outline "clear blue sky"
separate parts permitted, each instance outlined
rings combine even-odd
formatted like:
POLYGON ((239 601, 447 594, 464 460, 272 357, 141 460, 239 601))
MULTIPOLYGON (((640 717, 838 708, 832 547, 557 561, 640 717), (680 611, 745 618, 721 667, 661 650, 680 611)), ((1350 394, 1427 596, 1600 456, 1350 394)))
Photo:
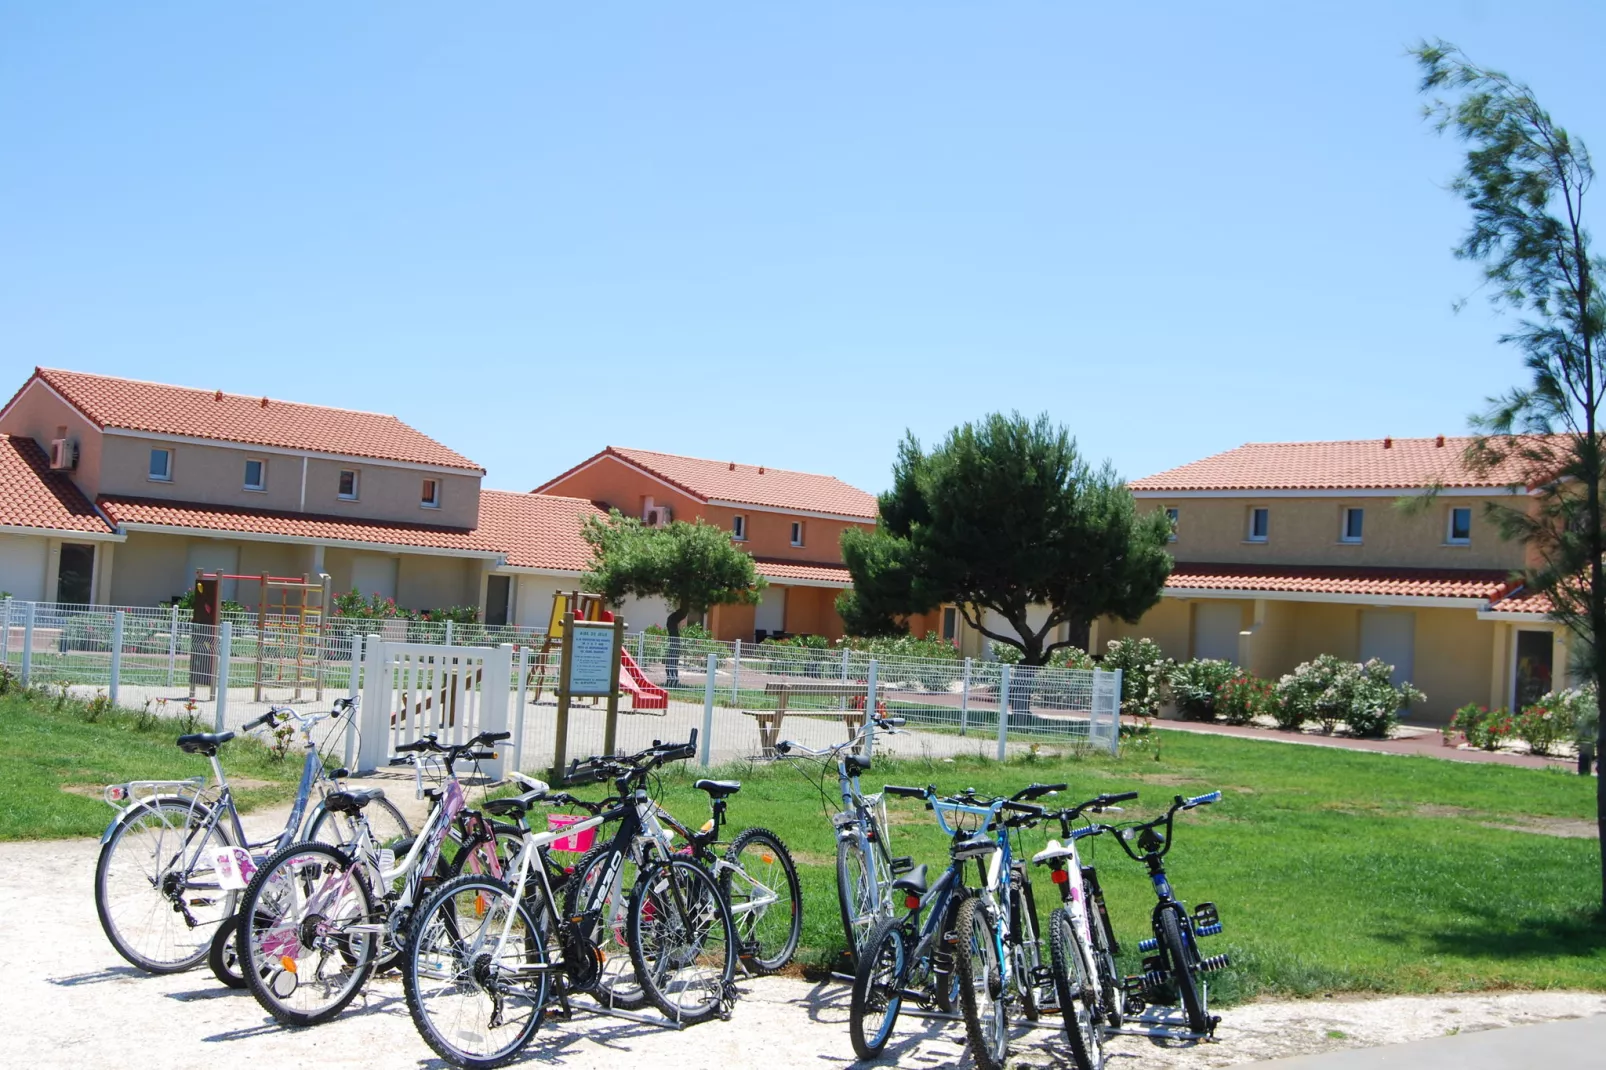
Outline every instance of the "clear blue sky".
POLYGON ((1467 212, 1444 188, 1459 151, 1422 124, 1407 44, 1437 34, 1531 82, 1555 116, 1606 156, 1606 5, 1587 3, 868 3, 722 4, 88 3, 0 3, 0 369, 8 392, 36 363, 394 413, 488 466, 488 486, 525 490, 608 443, 825 472, 880 491, 905 428, 927 440, 992 409, 1046 410, 1132 479, 1248 441, 1453 433, 1485 396, 1520 377, 1470 266, 1450 257, 1467 212))

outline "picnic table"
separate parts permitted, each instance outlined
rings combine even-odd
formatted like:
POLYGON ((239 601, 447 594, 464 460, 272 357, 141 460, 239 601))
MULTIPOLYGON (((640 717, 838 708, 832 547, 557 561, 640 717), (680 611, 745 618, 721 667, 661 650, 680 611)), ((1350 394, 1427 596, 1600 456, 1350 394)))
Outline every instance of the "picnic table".
POLYGON ((773 758, 781 727, 788 712, 803 716, 841 716, 849 734, 857 732, 864 725, 866 685, 861 683, 829 683, 773 681, 765 684, 765 693, 776 696, 776 708, 772 710, 742 710, 744 715, 754 718, 758 730, 761 757, 773 758), (840 710, 789 711, 789 699, 794 696, 858 698, 857 706, 852 703, 840 710))

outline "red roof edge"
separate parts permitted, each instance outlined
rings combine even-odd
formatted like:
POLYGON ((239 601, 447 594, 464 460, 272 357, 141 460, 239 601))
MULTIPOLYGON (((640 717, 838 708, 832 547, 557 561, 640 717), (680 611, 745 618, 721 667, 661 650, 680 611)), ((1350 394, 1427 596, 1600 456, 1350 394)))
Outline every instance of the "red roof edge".
POLYGON ((649 475, 671 486, 699 502, 706 504, 708 499, 685 485, 635 460, 625 456, 610 445, 597 453, 585 459, 551 479, 533 489, 531 493, 544 494, 547 488, 574 474, 605 456, 610 457, 631 468, 649 475))

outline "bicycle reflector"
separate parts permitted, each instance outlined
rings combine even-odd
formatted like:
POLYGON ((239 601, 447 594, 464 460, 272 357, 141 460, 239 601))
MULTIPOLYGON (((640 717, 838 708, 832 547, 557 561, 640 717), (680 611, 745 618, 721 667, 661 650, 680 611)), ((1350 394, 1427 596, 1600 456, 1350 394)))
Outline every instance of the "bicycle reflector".
POLYGON ((129 796, 129 792, 126 785, 113 785, 107 787, 104 792, 104 797, 107 802, 118 802, 126 800, 129 796))
POLYGON ((1068 871, 1064 868, 1056 868, 1051 871, 1051 882, 1055 884, 1062 884, 1067 882, 1069 878, 1068 871))
POLYGON ((906 896, 905 903, 906 909, 911 910, 915 910, 919 908, 921 904, 921 900, 918 895, 910 894, 906 896))

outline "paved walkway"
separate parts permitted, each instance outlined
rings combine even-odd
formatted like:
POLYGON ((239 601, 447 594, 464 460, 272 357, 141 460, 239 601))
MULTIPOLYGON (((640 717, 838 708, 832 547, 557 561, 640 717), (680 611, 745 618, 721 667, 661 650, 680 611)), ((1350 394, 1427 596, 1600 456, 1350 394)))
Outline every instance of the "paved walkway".
POLYGON ((1537 1066, 1549 1070, 1597 1070, 1606 1063, 1606 1016, 1599 1015, 1578 1019, 1468 1033, 1403 1044, 1252 1063, 1245 1067, 1269 1070, 1386 1070, 1391 1067, 1413 1070, 1526 1070, 1537 1066))
POLYGON ((1345 749, 1429 757, 1471 763, 1509 765, 1530 768, 1551 768, 1572 769, 1576 767, 1576 758, 1544 757, 1507 751, 1490 752, 1464 746, 1455 747, 1445 746, 1439 729, 1412 725, 1401 725, 1394 738, 1383 740, 1361 739, 1308 732, 1289 732, 1274 728, 1251 726, 1234 726, 1216 723, 1154 719, 1151 724, 1157 729, 1345 749))

